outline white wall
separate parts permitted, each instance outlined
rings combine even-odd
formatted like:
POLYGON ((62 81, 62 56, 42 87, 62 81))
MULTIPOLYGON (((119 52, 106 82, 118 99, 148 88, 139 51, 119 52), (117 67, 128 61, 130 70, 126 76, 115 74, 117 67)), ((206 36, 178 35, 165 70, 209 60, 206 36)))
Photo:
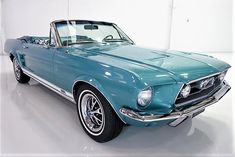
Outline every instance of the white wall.
POLYGON ((175 0, 174 3, 173 18, 173 22, 171 44, 171 49, 175 49, 189 51, 221 51, 223 52, 228 51, 232 51, 232 0, 175 0))
POLYGON ((48 36, 49 32, 49 23, 53 20, 55 20, 59 18, 65 18, 66 16, 66 0, 3 0, 3 5, 2 3, 4 17, 3 18, 3 22, 5 30, 6 38, 16 38, 25 35, 33 35, 48 36))
POLYGON ((168 37, 170 14, 171 4, 171 0, 118 0, 96 0, 98 1, 90 0, 70 0, 70 17, 72 18, 101 20, 114 22, 137 44, 150 47, 161 48, 166 48, 168 44, 168 37))
POLYGON ((1 50, 3 49, 2 45, 3 41, 1 40, 3 40, 3 36, 2 25, 2 0, 0 0, 0 53, 1 55, 3 51, 1 50))
MULTIPOLYGON (((171 32, 170 48, 175 49, 189 51, 232 51, 232 0, 146 0, 148 1, 140 0, 70 0, 69 11, 70 19, 84 19, 109 21, 117 23, 124 32, 134 40, 136 44, 156 48, 168 48, 169 38, 171 10, 171 2, 174 1, 173 18, 171 32)), ((6 38, 14 38, 26 35, 31 35, 48 36, 49 24, 52 20, 59 19, 67 19, 67 4, 68 0, 3 0, 3 22, 5 30, 5 34, 6 38)))
MULTIPOLYGON (((232 22, 232 32, 233 32, 233 37, 232 37, 232 45, 233 45, 233 48, 232 49, 233 49, 233 52, 235 52, 235 29, 233 28, 235 26, 235 2, 233 2, 233 7, 232 10, 233 10, 233 13, 232 13, 232 20, 233 22, 232 22)), ((235 136, 234 136, 234 139, 235 139, 235 136)), ((234 56, 234 55, 233 56, 234 56)), ((234 57, 235 58, 235 57, 234 57)), ((234 126, 235 126, 235 125, 234 126)), ((234 141, 235 141, 235 140, 234 141)))
MULTIPOLYGON (((140 0, 70 0, 70 19, 79 19, 102 20, 115 22, 122 29, 138 44, 146 46, 164 48, 166 47, 168 40, 167 34, 169 29, 168 30, 170 4, 171 0, 150 0, 146 1, 140 0)), ((4 16, 4 23, 6 35, 7 38, 14 38, 25 35, 39 35, 43 36, 48 35, 49 28, 49 24, 52 20, 59 19, 67 19, 67 0, 3 0, 4 16)))

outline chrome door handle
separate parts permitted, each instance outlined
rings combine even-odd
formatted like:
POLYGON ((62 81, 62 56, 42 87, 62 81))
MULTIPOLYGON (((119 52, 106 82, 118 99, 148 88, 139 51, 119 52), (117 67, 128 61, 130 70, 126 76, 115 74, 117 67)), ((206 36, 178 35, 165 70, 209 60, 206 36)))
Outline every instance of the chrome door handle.
POLYGON ((23 48, 26 49, 29 47, 24 45, 23 44, 23 48))

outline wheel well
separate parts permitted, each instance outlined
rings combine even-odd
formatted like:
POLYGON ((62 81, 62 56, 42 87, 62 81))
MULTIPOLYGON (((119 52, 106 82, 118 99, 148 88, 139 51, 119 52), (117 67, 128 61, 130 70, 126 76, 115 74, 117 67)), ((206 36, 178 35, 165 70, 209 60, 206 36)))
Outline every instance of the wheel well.
POLYGON ((86 84, 91 85, 83 81, 79 81, 75 83, 73 87, 73 96, 76 102, 77 100, 77 93, 78 89, 81 85, 86 84))
MULTIPOLYGON (((79 87, 85 84, 86 84, 93 87, 99 91, 97 92, 101 92, 99 90, 90 84, 84 81, 79 81, 75 83, 73 87, 73 96, 76 103, 77 101, 77 92, 79 87)), ((101 93, 104 97, 109 103, 110 105, 113 109, 116 114, 125 125, 127 123, 122 120, 122 119, 115 110, 112 105, 108 100, 109 99, 106 99, 104 95, 101 93)))
POLYGON ((13 63, 14 55, 12 54, 10 54, 10 58, 13 63))

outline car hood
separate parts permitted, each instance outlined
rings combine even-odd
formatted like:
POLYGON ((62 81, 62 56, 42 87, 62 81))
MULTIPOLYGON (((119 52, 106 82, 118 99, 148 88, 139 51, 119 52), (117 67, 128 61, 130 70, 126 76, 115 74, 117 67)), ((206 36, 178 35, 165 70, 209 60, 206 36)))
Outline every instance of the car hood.
POLYGON ((194 53, 183 52, 175 51, 168 51, 154 50, 143 48, 133 45, 114 45, 112 46, 96 45, 92 46, 91 45, 87 46, 79 46, 79 49, 83 51, 85 56, 91 59, 111 65, 126 69, 133 72, 142 78, 148 78, 150 81, 152 76, 156 77, 158 75, 166 75, 171 77, 177 81, 187 82, 203 77, 216 73, 221 72, 230 67, 231 66, 224 62, 210 56, 194 53), (149 75, 150 70, 152 75, 149 75))

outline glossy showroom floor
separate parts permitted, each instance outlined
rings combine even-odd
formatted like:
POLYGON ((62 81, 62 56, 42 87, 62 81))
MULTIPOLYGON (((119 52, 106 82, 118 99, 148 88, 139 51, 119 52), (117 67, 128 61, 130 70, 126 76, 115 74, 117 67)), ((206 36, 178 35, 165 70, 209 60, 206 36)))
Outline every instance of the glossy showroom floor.
MULTIPOLYGON (((46 155, 59 156, 68 156, 70 155, 75 156, 79 155, 84 156, 147 156, 217 156, 235 156, 235 123, 235 108, 232 102, 232 93, 234 93, 235 86, 234 81, 235 77, 233 68, 230 70, 226 78, 229 83, 234 87, 220 102, 210 107, 203 113, 195 118, 191 121, 187 121, 176 128, 172 128, 168 126, 147 128, 141 128, 130 126, 125 128, 119 137, 110 142, 102 144, 95 142, 86 135, 78 121, 75 105, 66 100, 34 81, 30 81, 29 85, 21 85, 16 82, 12 69, 12 65, 7 56, 0 56, 1 72, 1 134, 1 150, 4 155, 39 156, 46 155)), ((232 61, 232 53, 213 53, 212 55, 229 63, 235 65, 232 61)))

